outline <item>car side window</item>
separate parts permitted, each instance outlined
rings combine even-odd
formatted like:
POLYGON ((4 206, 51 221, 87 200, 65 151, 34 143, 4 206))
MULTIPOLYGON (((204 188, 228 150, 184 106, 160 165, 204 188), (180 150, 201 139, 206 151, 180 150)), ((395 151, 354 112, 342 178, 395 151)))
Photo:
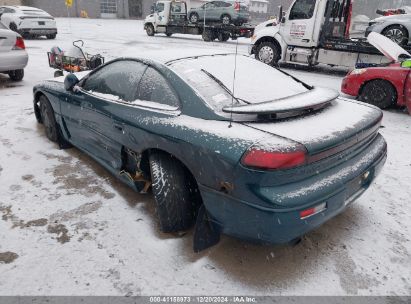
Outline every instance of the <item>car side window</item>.
POLYGON ((158 3, 156 7, 157 12, 159 12, 159 13, 164 11, 164 3, 158 3))
POLYGON ((314 11, 316 3, 316 0, 297 0, 294 4, 290 12, 289 18, 290 20, 294 20, 311 19, 313 16, 314 11))
POLYGON ((103 67, 88 77, 82 85, 83 90, 87 91, 95 95, 108 99, 130 102, 134 101, 138 86, 142 76, 147 67, 148 66, 140 62, 128 60, 123 60, 121 61, 116 61, 103 67))
POLYGON ((137 100, 148 101, 165 105, 168 110, 174 109, 178 109, 179 105, 179 100, 175 91, 164 77, 157 71, 153 67, 148 67, 144 74, 139 86, 137 94, 137 100))

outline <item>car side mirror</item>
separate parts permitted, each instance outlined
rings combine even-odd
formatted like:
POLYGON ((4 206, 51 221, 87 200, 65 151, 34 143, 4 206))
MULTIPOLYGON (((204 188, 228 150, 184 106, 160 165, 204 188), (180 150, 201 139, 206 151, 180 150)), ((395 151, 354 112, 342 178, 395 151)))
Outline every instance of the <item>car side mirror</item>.
POLYGON ((281 19, 281 23, 285 23, 286 21, 286 17, 283 16, 281 19))
POLYGON ((153 4, 150 9, 152 15, 155 11, 155 7, 153 4))
POLYGON ((64 81, 64 86, 67 91, 72 91, 75 85, 79 83, 79 80, 76 75, 75 75, 71 73, 67 75, 64 81))

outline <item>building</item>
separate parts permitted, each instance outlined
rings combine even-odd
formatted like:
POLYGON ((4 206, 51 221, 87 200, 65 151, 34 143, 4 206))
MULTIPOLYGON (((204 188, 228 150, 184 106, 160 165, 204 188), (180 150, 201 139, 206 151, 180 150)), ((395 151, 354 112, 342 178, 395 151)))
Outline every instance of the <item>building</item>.
POLYGON ((268 10, 268 3, 270 3, 266 0, 250 0, 249 3, 249 9, 250 13, 265 14, 267 14, 268 10))
MULTIPOLYGON (((21 0, 22 4, 39 8, 44 10, 56 17, 84 17, 86 16, 90 18, 143 18, 150 13, 151 7, 155 1, 153 0, 72 0, 73 2, 72 6, 68 9, 65 5, 65 0, 21 0)), ((9 0, 0 0, 1 1, 11 1, 9 0)))
POLYGON ((21 1, 19 0, 0 0, 0 6, 7 5, 21 5, 21 1))

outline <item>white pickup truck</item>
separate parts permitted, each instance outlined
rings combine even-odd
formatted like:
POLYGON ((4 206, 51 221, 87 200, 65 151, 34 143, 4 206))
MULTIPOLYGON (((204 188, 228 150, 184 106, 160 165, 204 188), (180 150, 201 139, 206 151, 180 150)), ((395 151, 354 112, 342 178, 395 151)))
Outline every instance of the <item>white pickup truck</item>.
POLYGON ((311 66, 319 64, 324 64, 351 68, 356 66, 385 63, 387 59, 376 49, 365 41, 367 39, 351 39, 349 33, 352 11, 352 0, 294 0, 285 15, 280 8, 279 24, 267 27, 255 32, 252 38, 249 53, 254 54, 257 59, 270 65, 275 65, 280 62, 311 66))

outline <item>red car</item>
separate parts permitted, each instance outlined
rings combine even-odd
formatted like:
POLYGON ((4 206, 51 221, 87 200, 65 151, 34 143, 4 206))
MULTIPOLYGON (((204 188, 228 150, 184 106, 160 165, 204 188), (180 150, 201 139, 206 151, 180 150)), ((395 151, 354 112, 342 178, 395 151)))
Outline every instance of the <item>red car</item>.
POLYGON ((341 90, 345 94, 357 97, 358 100, 374 105, 382 109, 395 105, 407 107, 411 115, 411 60, 405 59, 401 63, 399 59, 411 58, 410 54, 399 46, 387 38, 377 33, 371 33, 368 38, 369 42, 382 52, 392 62, 387 64, 374 67, 359 69, 355 69, 349 73, 343 80, 341 90))

